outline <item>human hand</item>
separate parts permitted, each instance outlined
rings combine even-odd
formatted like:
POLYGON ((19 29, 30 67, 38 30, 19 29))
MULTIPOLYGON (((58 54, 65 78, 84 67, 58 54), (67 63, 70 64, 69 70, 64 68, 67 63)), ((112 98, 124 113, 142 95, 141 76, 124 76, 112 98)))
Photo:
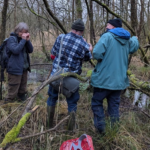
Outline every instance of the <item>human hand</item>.
POLYGON ((87 43, 90 45, 89 49, 92 53, 93 48, 91 44, 92 43, 87 43))
POLYGON ((31 34, 27 33, 27 38, 26 39, 27 41, 30 40, 30 35, 31 34))
POLYGON ((30 36, 30 34, 28 33, 23 33, 22 35, 22 39, 29 40, 30 36))
POLYGON ((83 39, 86 43, 86 39, 84 38, 83 39))
POLYGON ((26 33, 23 33, 21 36, 21 38, 26 40, 26 33))

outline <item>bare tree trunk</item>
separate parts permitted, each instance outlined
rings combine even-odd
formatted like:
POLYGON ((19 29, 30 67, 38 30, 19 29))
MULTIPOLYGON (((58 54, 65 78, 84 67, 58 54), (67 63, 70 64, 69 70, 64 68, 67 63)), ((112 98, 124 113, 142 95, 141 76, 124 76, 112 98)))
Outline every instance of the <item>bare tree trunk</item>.
MULTIPOLYGON (((56 14, 55 6, 55 2, 53 0, 53 3, 54 15, 56 14)), ((54 27, 55 28, 55 32, 58 37, 59 33, 58 29, 54 27)))
POLYGON ((76 18, 81 18, 82 20, 82 7, 81 0, 75 0, 76 6, 76 18))
MULTIPOLYGON (((4 3, 2 11, 2 19, 1 28, 1 32, 0 36, 1 34, 0 39, 0 43, 2 43, 5 38, 6 28, 6 23, 7 19, 6 21, 7 16, 7 12, 8 4, 9 0, 4 0, 4 3)), ((2 82, 1 80, 0 93, 0 101, 2 98, 2 82)), ((0 74, 0 80, 1 78, 1 72, 0 74)), ((0 71, 1 69, 1 64, 0 66, 0 71)))
MULTIPOLYGON (((37 20, 38 18, 38 27, 40 42, 41 40, 41 35, 40 37, 41 28, 40 17, 38 16, 37 20)), ((38 4, 38 14, 40 14, 40 10, 39 1, 38 4)))
POLYGON ((7 12, 8 4, 9 0, 4 0, 4 3, 2 11, 2 19, 1 28, 1 32, 0 36, 1 34, 0 39, 0 43, 2 43, 5 38, 6 28, 6 23, 7 19, 6 21, 7 16, 7 12))
POLYGON ((150 21, 150 0, 148 2, 148 9, 147 7, 148 13, 148 18, 147 22, 149 25, 150 21))
MULTIPOLYGON (((113 1, 112 5, 113 9, 113 12, 115 12, 115 5, 114 0, 113 1)), ((114 19, 114 16, 113 17, 114 19)))
POLYGON ((120 0, 120 15, 123 16, 123 0, 120 0))
POLYGON ((137 33, 138 37, 140 37, 141 31, 144 24, 144 0, 140 0, 141 4, 140 18, 140 23, 139 24, 137 33))
POLYGON ((131 26, 136 32, 137 30, 137 22, 138 24, 137 17, 137 0, 131 0, 131 26))
POLYGON ((128 12, 129 0, 127 0, 126 2, 125 9, 126 7, 125 18, 126 22, 128 19, 128 15, 129 17, 128 12))
MULTIPOLYGON (((107 22, 109 19, 109 12, 107 10, 107 22)), ((107 5, 109 8, 109 0, 107 0, 107 5)))
POLYGON ((14 7, 15 5, 14 10, 14 29, 16 27, 17 21, 17 0, 14 0, 14 7))
POLYGON ((74 22, 74 17, 75 19, 74 14, 74 6, 75 8, 74 4, 74 0, 72 2, 72 22, 74 22))
POLYGON ((53 13, 51 10, 47 0, 43 0, 45 6, 47 11, 49 14, 56 22, 65 34, 66 33, 68 32, 66 30, 58 19, 53 13))
POLYGON ((90 21, 90 42, 93 46, 93 40, 95 45, 96 44, 95 31, 94 33, 93 22, 93 5, 92 0, 90 0, 90 11, 89 15, 90 21))

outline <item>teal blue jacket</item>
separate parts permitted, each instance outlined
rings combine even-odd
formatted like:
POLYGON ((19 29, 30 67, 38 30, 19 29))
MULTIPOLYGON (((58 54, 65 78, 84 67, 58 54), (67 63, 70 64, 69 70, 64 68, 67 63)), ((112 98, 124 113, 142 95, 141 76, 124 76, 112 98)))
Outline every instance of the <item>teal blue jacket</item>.
POLYGON ((105 89, 114 90, 122 90, 128 87, 129 85, 129 80, 127 75, 128 63, 128 55, 133 53, 138 50, 139 46, 139 43, 137 37, 133 36, 131 39, 129 32, 122 28, 114 28, 116 29, 112 29, 107 32, 103 34, 96 45, 93 50, 93 56, 98 62, 95 68, 92 73, 91 80, 91 85, 94 87, 105 89))

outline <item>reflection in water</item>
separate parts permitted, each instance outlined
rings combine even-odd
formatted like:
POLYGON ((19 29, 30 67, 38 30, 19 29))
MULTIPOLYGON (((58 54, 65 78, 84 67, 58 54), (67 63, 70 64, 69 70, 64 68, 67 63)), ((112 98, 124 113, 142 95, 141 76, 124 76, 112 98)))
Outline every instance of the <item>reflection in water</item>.
MULTIPOLYGON (((135 105, 139 107, 140 108, 145 109, 143 108, 148 108, 148 107, 150 104, 150 97, 143 93, 135 90, 134 97, 132 105, 135 106, 135 105)), ((126 96, 124 97, 130 98, 131 96, 131 92, 127 89, 124 95, 126 96)))
POLYGON ((137 104, 139 108, 144 108, 148 107, 148 106, 150 102, 150 98, 145 94, 138 91, 135 91, 134 97, 134 101, 133 101, 132 105, 136 105, 137 104))
POLYGON ((31 83, 42 82, 46 80, 48 75, 49 70, 43 69, 32 69, 31 72, 28 73, 28 83, 31 83))

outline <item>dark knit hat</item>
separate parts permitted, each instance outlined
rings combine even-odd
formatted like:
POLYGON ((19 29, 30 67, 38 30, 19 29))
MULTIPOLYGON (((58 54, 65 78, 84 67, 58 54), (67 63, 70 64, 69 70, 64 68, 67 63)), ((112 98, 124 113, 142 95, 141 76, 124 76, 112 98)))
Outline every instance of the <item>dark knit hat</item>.
POLYGON ((81 19, 77 19, 72 25, 72 29, 79 31, 83 31, 85 27, 83 21, 81 19))
POLYGON ((112 19, 107 22, 108 23, 114 26, 115 27, 122 27, 122 20, 119 18, 115 18, 117 19, 112 19))

